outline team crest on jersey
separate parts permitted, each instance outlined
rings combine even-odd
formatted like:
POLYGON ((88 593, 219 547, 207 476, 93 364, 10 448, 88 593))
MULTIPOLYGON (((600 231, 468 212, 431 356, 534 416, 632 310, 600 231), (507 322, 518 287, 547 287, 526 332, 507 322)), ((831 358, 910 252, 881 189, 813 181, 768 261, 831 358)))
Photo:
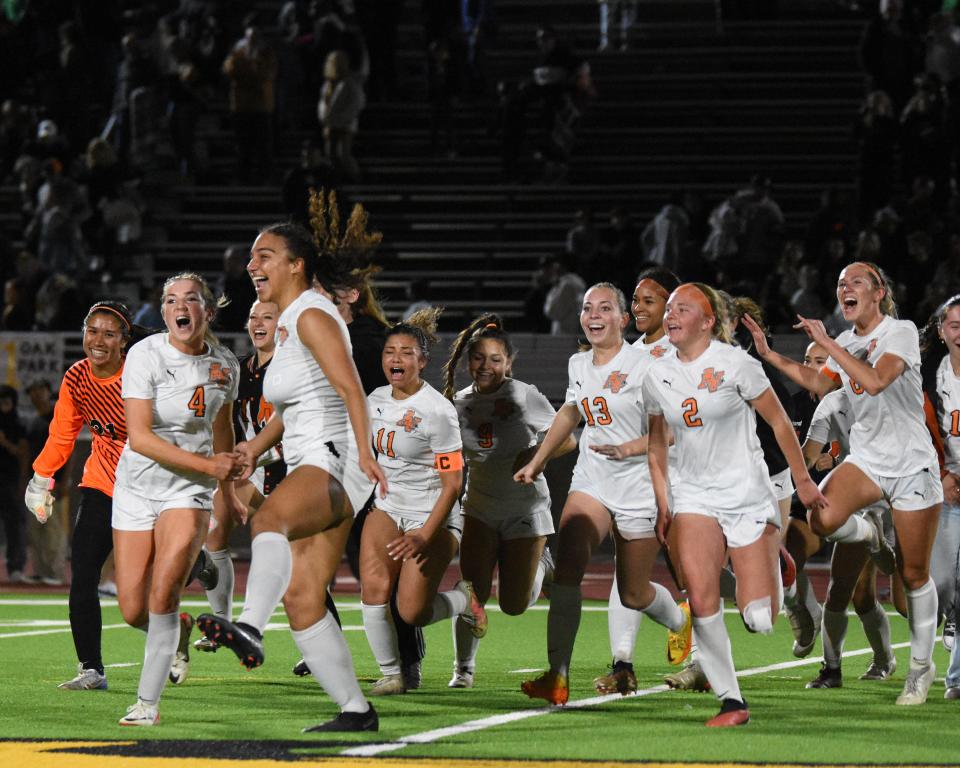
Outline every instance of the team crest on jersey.
POLYGON ((274 409, 271 403, 268 402, 261 397, 259 400, 259 406, 257 418, 257 422, 261 428, 268 422, 274 413, 274 409))
POLYGON ((712 367, 703 370, 701 380, 697 389, 705 389, 712 393, 716 391, 723 382, 725 373, 724 371, 716 371, 712 367))
POLYGON ((277 344, 281 347, 288 338, 288 332, 285 326, 278 326, 277 331, 277 335, 278 339, 277 344))
POLYGON ((422 419, 416 416, 414 409, 408 409, 396 423, 397 426, 402 426, 407 433, 413 432, 422 421, 422 419))
POLYGON ((225 367, 219 362, 210 363, 209 374, 209 382, 217 384, 227 385, 230 381, 232 372, 229 367, 225 367))
POLYGON ((603 386, 603 389, 609 389, 612 393, 616 394, 624 387, 627 381, 628 374, 617 371, 613 371, 609 375, 603 386))
POLYGON ((513 402, 504 398, 499 398, 494 401, 493 410, 494 415, 502 420, 506 419, 514 413, 515 409, 513 402))
POLYGON ((871 354, 876 348, 879 341, 875 338, 870 341, 870 342, 867 348, 867 355, 871 354))
POLYGON ((667 352, 667 348, 659 345, 654 345, 649 351, 650 355, 655 358, 660 358, 664 356, 667 352))

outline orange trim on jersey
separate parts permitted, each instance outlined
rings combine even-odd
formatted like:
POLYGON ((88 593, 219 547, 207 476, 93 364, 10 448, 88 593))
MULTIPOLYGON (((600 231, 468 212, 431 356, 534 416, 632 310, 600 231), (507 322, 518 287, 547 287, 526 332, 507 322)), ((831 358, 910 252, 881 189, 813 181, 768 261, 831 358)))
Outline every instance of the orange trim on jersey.
POLYGON ((100 379, 92 374, 89 359, 83 359, 69 368, 62 381, 45 445, 33 464, 34 471, 45 477, 50 477, 66 463, 73 451, 76 438, 85 423, 89 426, 92 436, 91 453, 85 464, 80 486, 96 489, 112 497, 118 460, 127 438, 121 388, 122 368, 110 378, 100 379))
POLYGON ((435 460, 434 467, 439 472, 449 472, 462 470, 463 466, 463 456, 461 450, 452 452, 435 454, 435 460))
POLYGON ((945 460, 944 441, 941 433, 936 410, 927 393, 925 391, 924 396, 924 410, 925 422, 932 439, 933 444, 936 450, 942 478, 945 467, 945 460))
POLYGON ((842 381, 840 374, 836 372, 824 365, 820 369, 819 373, 826 376, 839 385, 843 382, 842 381))

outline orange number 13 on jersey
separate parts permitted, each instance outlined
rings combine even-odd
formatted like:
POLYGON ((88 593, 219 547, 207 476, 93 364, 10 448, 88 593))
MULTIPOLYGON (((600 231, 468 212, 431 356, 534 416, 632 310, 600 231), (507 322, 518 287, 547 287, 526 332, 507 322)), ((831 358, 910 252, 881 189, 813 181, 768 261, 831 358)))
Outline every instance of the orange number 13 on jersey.
POLYGON ((585 415, 588 426, 605 426, 612 423, 612 418, 609 412, 607 403, 604 397, 598 396, 593 399, 593 405, 599 412, 595 417, 592 413, 588 398, 584 398, 579 402, 585 415))

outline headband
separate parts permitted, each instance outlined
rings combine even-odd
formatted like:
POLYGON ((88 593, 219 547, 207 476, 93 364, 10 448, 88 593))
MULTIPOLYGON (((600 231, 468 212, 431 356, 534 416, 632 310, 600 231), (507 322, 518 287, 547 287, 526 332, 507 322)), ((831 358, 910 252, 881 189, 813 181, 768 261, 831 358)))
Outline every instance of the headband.
POLYGON ((660 284, 652 278, 647 277, 640 280, 637 285, 637 288, 645 288, 655 293, 660 296, 665 300, 669 298, 669 292, 660 284))
POLYGON ((489 323, 484 326, 484 330, 489 329, 499 329, 499 325, 496 323, 493 322, 489 323))
POLYGON ((700 308, 704 315, 708 317, 716 317, 713 308, 706 293, 694 283, 686 283, 677 287, 671 295, 672 298, 682 291, 684 291, 689 294, 689 300, 700 308))
POLYGON ((107 305, 99 305, 92 308, 89 314, 103 311, 111 313, 120 319, 129 332, 131 329, 131 325, 128 319, 119 311, 107 305))
POLYGON ((886 291, 886 283, 882 278, 877 270, 873 268, 870 264, 861 261, 851 262, 851 265, 858 265, 866 269, 874 278, 878 284, 878 286, 886 291))

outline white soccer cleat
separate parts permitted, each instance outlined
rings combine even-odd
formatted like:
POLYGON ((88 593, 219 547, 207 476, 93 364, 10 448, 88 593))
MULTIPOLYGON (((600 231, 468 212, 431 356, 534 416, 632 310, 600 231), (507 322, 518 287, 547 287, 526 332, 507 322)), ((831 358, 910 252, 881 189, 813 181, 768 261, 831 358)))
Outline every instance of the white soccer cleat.
POLYGON ((400 673, 395 675, 386 675, 375 682, 368 691, 368 695, 373 696, 383 696, 398 695, 406 693, 403 677, 400 673))
POLYGON ((74 678, 59 685, 58 688, 65 690, 104 690, 108 688, 106 676, 94 669, 85 669, 80 663, 78 666, 78 673, 74 678))
POLYGON ((180 637, 175 657, 169 672, 169 681, 175 685, 181 685, 186 679, 189 672, 190 661, 189 657, 190 637, 194 624, 194 619, 190 614, 181 613, 179 617, 180 623, 180 637))
POLYGON ((472 688, 474 683, 474 670, 464 666, 459 666, 454 669, 452 678, 448 683, 448 688, 461 689, 472 688))
POLYGON ((926 700, 931 686, 935 678, 936 668, 932 660, 928 666, 921 668, 910 668, 904 686, 903 691, 897 699, 896 704, 902 706, 913 706, 923 704, 926 700))
POLYGON ((137 703, 128 708, 125 716, 118 721, 118 724, 122 726, 155 726, 160 720, 158 706, 154 705, 149 705, 138 699, 137 703))

